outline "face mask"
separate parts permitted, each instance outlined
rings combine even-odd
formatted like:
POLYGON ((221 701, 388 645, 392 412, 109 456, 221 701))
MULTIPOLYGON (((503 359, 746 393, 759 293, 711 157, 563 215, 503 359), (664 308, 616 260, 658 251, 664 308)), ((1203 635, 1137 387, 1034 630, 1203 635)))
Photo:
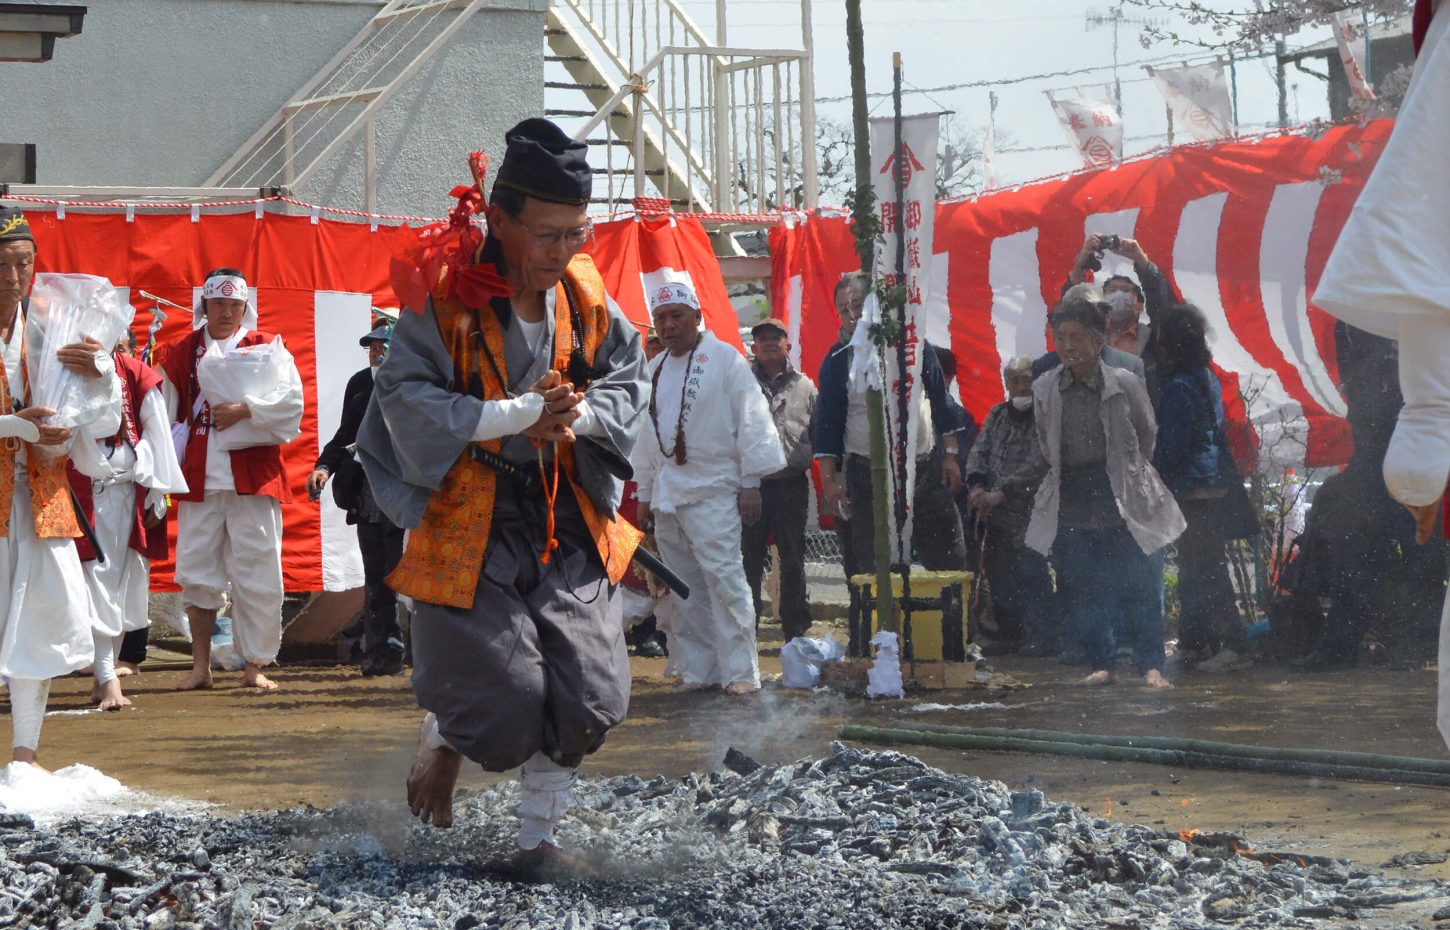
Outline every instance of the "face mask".
POLYGON ((1013 407, 1021 412, 1032 408, 1034 399, 1031 395, 1025 396, 1013 397, 1010 399, 1013 407))

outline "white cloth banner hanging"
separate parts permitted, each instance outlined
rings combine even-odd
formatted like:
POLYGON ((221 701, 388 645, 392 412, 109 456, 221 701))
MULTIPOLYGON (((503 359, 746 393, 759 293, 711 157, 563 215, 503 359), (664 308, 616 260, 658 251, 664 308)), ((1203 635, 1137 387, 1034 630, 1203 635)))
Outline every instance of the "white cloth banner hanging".
POLYGON ((999 187, 996 163, 995 140, 995 112, 998 102, 998 98, 995 92, 989 92, 989 123, 987 129, 982 153, 983 171, 983 191, 990 191, 999 187))
POLYGON ((898 491, 892 502, 893 527, 901 527, 892 540, 893 562, 909 562, 917 442, 921 424, 921 352, 928 350, 925 341, 926 310, 930 288, 934 222, 936 213, 936 168, 940 118, 938 114, 903 117, 900 152, 896 152, 894 120, 890 117, 871 120, 871 148, 874 189, 882 221, 883 245, 878 255, 876 273, 890 285, 904 285, 906 294, 902 338, 905 346, 904 367, 896 350, 887 349, 883 392, 893 481, 898 491), (904 184, 904 194, 899 205, 894 183, 899 172, 904 184), (898 253, 904 254, 904 281, 898 280, 898 253), (895 513, 898 500, 903 505, 904 519, 895 513))
POLYGON ((1146 69, 1165 99, 1173 115, 1175 124, 1198 142, 1224 141, 1233 138, 1235 131, 1231 99, 1226 72, 1222 60, 1203 64, 1157 69, 1150 67, 1146 69))
POLYGON ((1086 167, 1104 167, 1117 164, 1122 157, 1123 143, 1123 121, 1106 88, 1096 89, 1090 93, 1079 87, 1075 96, 1064 98, 1058 96, 1061 92, 1047 91, 1048 98, 1070 140, 1081 154, 1086 167))
POLYGON ((1375 99, 1374 91, 1363 66, 1366 56, 1366 44, 1365 25, 1361 14, 1342 11, 1333 15, 1331 23, 1351 94, 1356 98, 1367 101, 1375 99))

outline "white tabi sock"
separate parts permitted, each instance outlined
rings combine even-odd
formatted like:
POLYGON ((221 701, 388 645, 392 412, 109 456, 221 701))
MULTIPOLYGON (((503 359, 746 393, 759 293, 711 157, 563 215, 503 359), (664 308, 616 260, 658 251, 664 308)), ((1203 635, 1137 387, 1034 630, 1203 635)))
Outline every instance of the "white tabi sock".
POLYGON ((577 768, 559 765, 542 752, 537 752, 523 764, 520 774, 520 797, 516 812, 520 818, 518 845, 522 850, 534 850, 544 841, 556 846, 553 829, 561 822, 574 799, 572 789, 577 776, 577 768))
POLYGON ((12 725, 12 748, 37 749, 51 683, 50 679, 34 679, 10 678, 9 685, 12 725))
POLYGON ((104 685, 117 678, 116 671, 116 662, 121 646, 122 636, 112 636, 93 630, 94 656, 94 678, 97 684, 104 685))

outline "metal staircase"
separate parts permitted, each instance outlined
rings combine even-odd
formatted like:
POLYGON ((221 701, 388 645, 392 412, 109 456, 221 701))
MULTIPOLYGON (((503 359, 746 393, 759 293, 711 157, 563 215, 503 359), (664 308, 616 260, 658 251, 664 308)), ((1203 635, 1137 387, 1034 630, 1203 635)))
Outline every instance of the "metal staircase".
POLYGON ((303 185, 359 132, 363 131, 366 210, 376 210, 376 172, 373 120, 394 94, 425 65, 484 4, 486 0, 389 0, 352 40, 343 48, 204 183, 209 187, 256 187, 276 184, 293 190, 303 185))
MULTIPOLYGON (((711 40, 675 0, 552 0, 546 32, 546 113, 596 149, 590 160, 605 183, 595 200, 613 212, 641 198, 664 199, 677 211, 744 215, 817 204, 815 125, 809 0, 802 1, 802 48, 744 48, 711 40)), ((725 35, 724 0, 717 0, 717 31, 725 35)))

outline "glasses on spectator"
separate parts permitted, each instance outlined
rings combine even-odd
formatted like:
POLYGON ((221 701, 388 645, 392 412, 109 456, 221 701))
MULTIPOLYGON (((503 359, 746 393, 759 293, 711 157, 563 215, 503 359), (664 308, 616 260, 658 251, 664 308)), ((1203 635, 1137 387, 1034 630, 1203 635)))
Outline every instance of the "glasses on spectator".
POLYGON ((536 231, 517 219, 510 217, 510 222, 514 223, 531 235, 534 245, 541 250, 552 248, 562 242, 571 249, 577 249, 585 244, 592 236, 593 231, 592 222, 586 222, 584 225, 560 231, 552 231, 542 232, 536 231))

